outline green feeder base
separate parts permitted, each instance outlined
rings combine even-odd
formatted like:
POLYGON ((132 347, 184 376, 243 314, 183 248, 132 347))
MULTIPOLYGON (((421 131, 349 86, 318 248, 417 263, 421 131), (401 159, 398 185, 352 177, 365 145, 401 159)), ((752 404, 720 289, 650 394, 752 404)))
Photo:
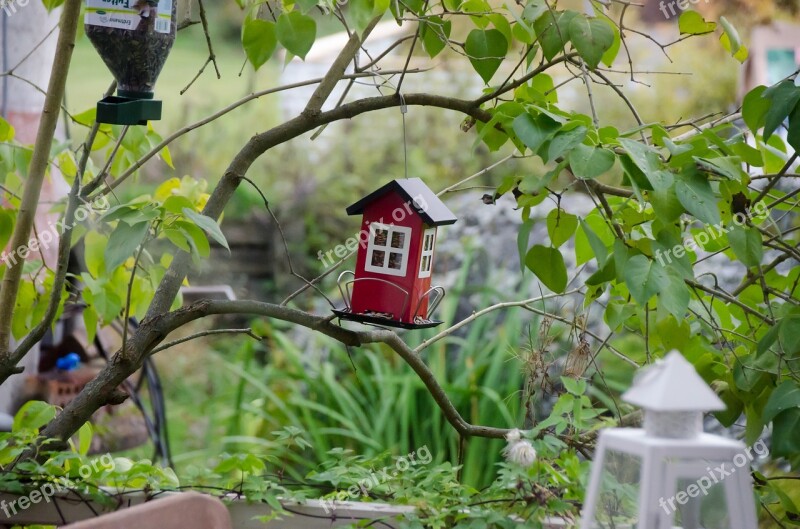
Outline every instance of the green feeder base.
POLYGON ((117 96, 109 96, 98 102, 97 107, 97 122, 102 123, 124 125, 146 125, 149 120, 161 120, 162 104, 161 100, 152 100, 153 93, 126 93, 120 91, 117 96))

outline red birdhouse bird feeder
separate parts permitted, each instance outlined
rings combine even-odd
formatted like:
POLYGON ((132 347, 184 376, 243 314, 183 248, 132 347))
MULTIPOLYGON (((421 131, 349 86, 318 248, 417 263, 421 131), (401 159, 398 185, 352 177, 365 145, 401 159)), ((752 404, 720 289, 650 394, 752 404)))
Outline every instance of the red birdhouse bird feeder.
POLYGON ((428 318, 445 295, 443 287, 431 286, 437 226, 456 223, 457 218, 431 190, 418 178, 394 180, 348 207, 346 211, 350 215, 363 214, 355 272, 345 271, 339 277, 339 287, 347 305, 345 309, 333 311, 341 318, 366 323, 410 329, 432 327, 442 323, 428 318))

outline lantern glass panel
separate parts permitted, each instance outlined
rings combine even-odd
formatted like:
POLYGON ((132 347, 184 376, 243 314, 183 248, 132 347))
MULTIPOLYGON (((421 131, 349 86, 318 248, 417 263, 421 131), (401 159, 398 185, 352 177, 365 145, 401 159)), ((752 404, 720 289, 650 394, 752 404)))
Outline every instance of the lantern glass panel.
POLYGON ((667 499, 668 507, 664 510, 670 510, 671 527, 681 529, 731 529, 730 510, 725 493, 725 486, 723 482, 712 484, 707 488, 696 479, 678 479, 677 486, 677 491, 674 497, 667 499))
POLYGON ((603 463, 602 474, 595 511, 594 518, 591 522, 590 529, 631 529, 638 523, 639 499, 641 484, 641 457, 618 451, 610 450, 605 453, 603 463))
POLYGON ((377 250, 374 250, 372 254, 372 259, 371 263, 373 266, 382 267, 384 266, 385 252, 377 250))

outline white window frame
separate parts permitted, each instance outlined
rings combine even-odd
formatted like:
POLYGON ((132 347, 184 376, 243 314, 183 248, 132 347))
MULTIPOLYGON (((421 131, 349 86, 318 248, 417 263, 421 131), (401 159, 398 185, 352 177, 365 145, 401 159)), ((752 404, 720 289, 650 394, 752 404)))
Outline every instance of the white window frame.
POLYGON ((370 233, 364 267, 366 271, 376 273, 395 276, 406 276, 410 250, 411 232, 411 228, 400 226, 383 224, 374 221, 370 226, 370 233), (400 269, 388 268, 390 253, 401 253, 401 265, 400 269), (390 246, 393 233, 400 233, 404 234, 403 248, 394 248, 390 246), (384 266, 377 266, 372 264, 373 251, 385 251, 384 262, 384 266), (386 246, 375 245, 376 230, 387 230, 386 246))
POLYGON ((431 276, 432 272, 432 263, 436 239, 436 227, 427 229, 423 232, 420 261, 419 278, 426 278, 431 276), (425 250, 427 236, 431 236, 431 246, 429 250, 425 250), (428 257, 428 266, 426 271, 423 267, 425 261, 424 257, 428 257))

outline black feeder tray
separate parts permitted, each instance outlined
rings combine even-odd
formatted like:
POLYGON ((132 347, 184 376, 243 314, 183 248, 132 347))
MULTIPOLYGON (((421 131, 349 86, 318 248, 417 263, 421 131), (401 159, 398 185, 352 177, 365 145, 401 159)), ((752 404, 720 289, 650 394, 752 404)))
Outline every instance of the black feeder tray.
POLYGON ((124 125, 146 125, 149 120, 161 120, 162 110, 162 101, 153 99, 153 94, 145 94, 139 93, 135 95, 120 91, 117 96, 108 96, 97 103, 97 121, 101 123, 124 125))
POLYGON ((380 317, 353 313, 348 309, 333 309, 332 312, 339 318, 360 323, 373 325, 406 329, 407 330, 431 328, 444 323, 438 320, 429 320, 425 323, 414 324, 380 317))

